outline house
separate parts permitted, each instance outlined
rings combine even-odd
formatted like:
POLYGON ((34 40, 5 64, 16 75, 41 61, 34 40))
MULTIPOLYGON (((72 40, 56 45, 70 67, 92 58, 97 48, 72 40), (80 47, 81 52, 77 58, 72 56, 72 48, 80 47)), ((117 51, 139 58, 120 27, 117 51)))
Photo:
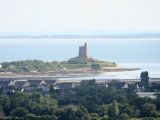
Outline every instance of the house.
POLYGON ((43 80, 30 80, 28 81, 30 85, 30 86, 34 87, 38 87, 48 84, 43 80))
POLYGON ((108 83, 105 81, 97 81, 96 83, 97 87, 104 87, 108 88, 108 83))
POLYGON ((55 85, 57 81, 58 80, 45 80, 46 84, 50 87, 51 86, 55 86, 55 85))
POLYGON ((30 86, 29 82, 26 80, 16 80, 14 81, 15 87, 16 92, 17 91, 24 92, 25 89, 30 86))
POLYGON ((138 85, 134 82, 128 82, 121 80, 122 81, 118 80, 113 80, 111 81, 110 81, 107 83, 108 87, 113 88, 120 89, 124 89, 137 90, 136 85, 138 85))
POLYGON ((3 93, 14 92, 15 90, 15 85, 13 80, 1 80, 0 83, 0 88, 2 88, 3 93))
POLYGON ((25 91, 30 93, 31 91, 31 93, 37 90, 41 90, 45 92, 48 92, 49 91, 49 87, 48 87, 46 82, 44 81, 46 80, 28 80, 28 82, 30 85, 25 88, 25 91))
POLYGON ((52 85, 55 86, 56 81, 54 80, 42 80, 36 79, 38 80, 0 80, 0 87, 4 93, 11 92, 19 91, 20 92, 25 92, 32 93, 38 90, 40 90, 44 93, 48 93, 50 89, 51 84, 52 85))
POLYGON ((15 86, 10 86, 3 88, 3 93, 8 93, 15 92, 15 86))
POLYGON ((129 86, 129 84, 125 82, 117 81, 110 81, 112 82, 108 82, 108 87, 120 89, 124 88, 128 88, 129 86))
POLYGON ((1 88, 4 87, 8 86, 10 84, 11 80, 0 80, 0 86, 1 88))
POLYGON ((96 80, 95 79, 91 79, 89 80, 82 80, 80 83, 81 87, 82 86, 95 85, 96 85, 96 80))
POLYGON ((80 82, 66 81, 62 81, 64 82, 57 81, 55 86, 56 90, 57 88, 60 89, 67 89, 74 88, 80 85, 80 82))
POLYGON ((137 92, 141 92, 145 90, 144 85, 140 82, 138 82, 134 85, 136 86, 136 90, 137 92))
MULTIPOLYGON (((49 92, 49 91, 52 86, 55 90, 56 86, 56 82, 58 81, 54 80, 45 80, 46 83, 45 87, 45 91, 48 92, 49 92)), ((57 87, 57 89, 58 89, 58 88, 57 87)))
POLYGON ((29 86, 30 85, 28 81, 26 80, 15 80, 14 83, 17 89, 18 88, 24 88, 29 86))
POLYGON ((127 89, 129 87, 128 83, 125 83, 123 87, 121 87, 127 89))
POLYGON ((25 89, 23 88, 15 88, 14 92, 15 90, 17 93, 17 91, 22 93, 22 91, 23 93, 25 89))
MULTIPOLYGON (((58 80, 45 80, 46 84, 46 87, 49 87, 47 88, 48 90, 49 91, 51 87, 54 88, 56 87, 57 81, 58 80)), ((58 88, 57 87, 57 89, 58 89, 58 88)))

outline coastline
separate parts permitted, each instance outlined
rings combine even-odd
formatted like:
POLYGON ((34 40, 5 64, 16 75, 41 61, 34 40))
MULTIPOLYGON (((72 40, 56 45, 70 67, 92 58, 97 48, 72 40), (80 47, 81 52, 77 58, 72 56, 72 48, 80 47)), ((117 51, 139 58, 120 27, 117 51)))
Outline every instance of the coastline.
POLYGON ((99 70, 94 70, 86 68, 80 69, 75 69, 63 70, 59 70, 44 72, 34 72, 18 73, 2 73, 0 74, 0 78, 16 78, 25 77, 23 78, 31 77, 35 78, 40 77, 47 77, 62 78, 73 78, 86 76, 94 74, 101 74, 107 72, 122 72, 131 71, 140 70, 140 68, 131 68, 115 67, 106 67, 108 68, 104 68, 99 70))

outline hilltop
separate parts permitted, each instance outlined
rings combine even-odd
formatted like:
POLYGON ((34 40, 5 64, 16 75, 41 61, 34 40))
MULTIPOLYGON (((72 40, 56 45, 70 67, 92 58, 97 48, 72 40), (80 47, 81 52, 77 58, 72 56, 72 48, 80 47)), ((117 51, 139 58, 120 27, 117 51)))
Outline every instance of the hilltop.
POLYGON ((21 61, 5 62, 1 63, 1 66, 0 71, 3 72, 46 72, 50 71, 67 70, 85 68, 91 68, 91 64, 96 63, 100 64, 102 68, 103 67, 113 67, 118 66, 114 63, 101 61, 91 61, 88 59, 86 60, 85 58, 84 60, 80 59, 69 59, 68 61, 64 61, 60 62, 56 61, 49 62, 45 62, 41 60, 29 60, 21 61))

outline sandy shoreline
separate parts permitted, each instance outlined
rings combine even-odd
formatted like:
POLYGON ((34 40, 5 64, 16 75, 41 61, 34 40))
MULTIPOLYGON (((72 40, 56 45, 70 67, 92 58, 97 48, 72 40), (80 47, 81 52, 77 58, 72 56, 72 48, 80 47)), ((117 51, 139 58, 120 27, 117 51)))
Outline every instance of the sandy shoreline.
POLYGON ((84 69, 86 68, 82 69, 66 70, 58 70, 54 71, 42 72, 38 72, 34 73, 36 72, 32 73, 33 72, 27 73, 10 73, 6 74, 8 73, 4 74, 4 73, 2 74, 1 72, 0 77, 1 78, 21 78, 21 77, 25 78, 30 77, 35 78, 39 77, 37 78, 46 77, 62 78, 69 78, 83 76, 93 74, 97 74, 105 72, 116 72, 131 71, 140 70, 140 68, 130 68, 114 67, 108 67, 100 70, 98 70, 84 69))

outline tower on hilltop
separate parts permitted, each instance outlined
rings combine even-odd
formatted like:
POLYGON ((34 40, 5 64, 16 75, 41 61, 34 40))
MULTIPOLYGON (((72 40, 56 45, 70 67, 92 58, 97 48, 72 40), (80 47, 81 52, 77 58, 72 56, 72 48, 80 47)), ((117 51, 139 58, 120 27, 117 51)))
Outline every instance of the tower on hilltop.
POLYGON ((84 59, 88 58, 87 57, 87 43, 84 43, 84 46, 80 46, 79 49, 79 53, 78 57, 84 59))

